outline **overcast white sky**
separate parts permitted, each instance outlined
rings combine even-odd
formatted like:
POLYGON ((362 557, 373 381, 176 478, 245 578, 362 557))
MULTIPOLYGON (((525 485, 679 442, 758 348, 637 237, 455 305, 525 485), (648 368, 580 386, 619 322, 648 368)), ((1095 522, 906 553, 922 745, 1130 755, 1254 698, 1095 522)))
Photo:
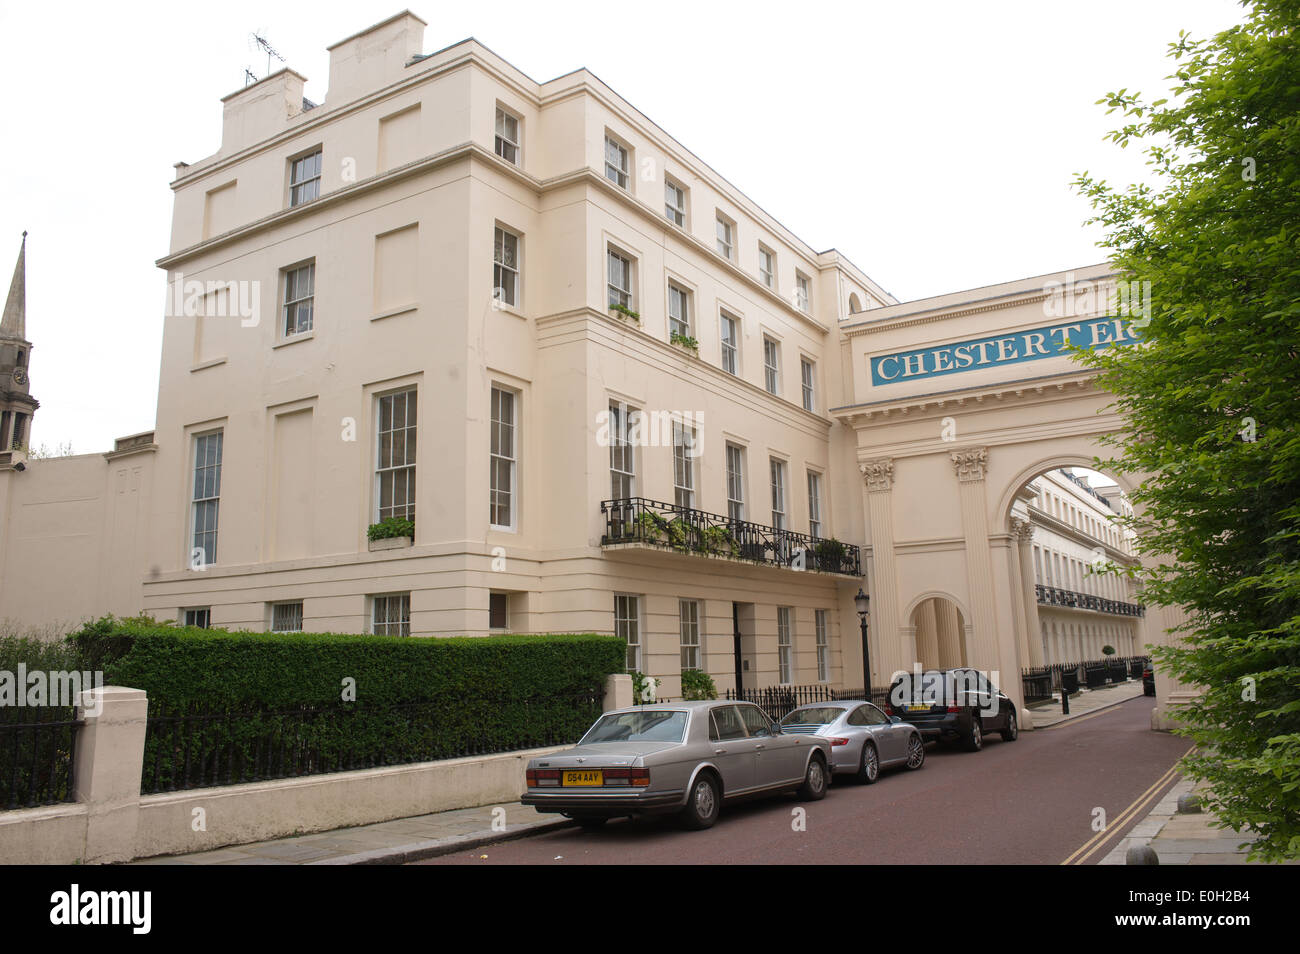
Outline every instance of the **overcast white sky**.
MULTIPOLYGON (((1082 227, 1090 207, 1068 187, 1074 173, 1085 169, 1122 182, 1143 176, 1141 158, 1102 140, 1115 121, 1094 101, 1120 86, 1162 95, 1171 63, 1165 52, 1181 28, 1201 37, 1243 20, 1234 0, 1089 0, 1085 2, 892 2, 579 4, 542 1, 438 4, 416 2, 410 9, 427 21, 426 53, 472 35, 539 81, 585 66, 815 248, 837 248, 902 301, 1097 262, 1099 230, 1082 227)), ((0 273, 5 291, 24 228, 29 230, 27 283, 32 392, 40 402, 32 444, 71 445, 79 453, 108 449, 113 438, 154 426, 165 274, 152 263, 168 250, 173 162, 202 159, 219 148, 222 96, 241 87, 244 67, 265 76, 267 58, 251 49, 250 32, 260 31, 308 81, 307 97, 322 102, 329 72, 325 47, 402 8, 353 2, 45 3, 0 1, 0 81, 5 148, 0 149, 0 273)))

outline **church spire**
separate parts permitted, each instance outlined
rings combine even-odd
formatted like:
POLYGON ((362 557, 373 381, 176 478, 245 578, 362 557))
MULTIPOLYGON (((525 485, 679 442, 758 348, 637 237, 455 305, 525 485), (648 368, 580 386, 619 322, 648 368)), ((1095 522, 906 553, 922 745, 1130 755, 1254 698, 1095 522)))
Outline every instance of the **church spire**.
POLYGON ((3 317, 0 321, 0 337, 25 341, 25 245, 27 232, 23 231, 22 243, 4 308, 3 317))

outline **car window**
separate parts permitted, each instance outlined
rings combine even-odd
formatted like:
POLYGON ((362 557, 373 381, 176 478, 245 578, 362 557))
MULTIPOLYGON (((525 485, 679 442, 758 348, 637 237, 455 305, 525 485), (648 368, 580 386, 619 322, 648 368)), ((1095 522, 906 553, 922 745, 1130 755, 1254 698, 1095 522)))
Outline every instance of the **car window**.
POLYGON ((683 740, 688 713, 681 710, 643 710, 635 712, 613 713, 603 716, 584 736, 579 744, 622 741, 656 741, 679 742, 683 740))
POLYGON ((853 710, 846 721, 849 725, 862 726, 869 724, 866 719, 865 706, 859 706, 853 710))
POLYGON ((713 742, 745 738, 746 732, 743 722, 735 706, 723 706, 713 708, 710 713, 710 738, 713 742))
POLYGON ((861 707, 862 714, 865 720, 865 724, 874 725, 888 724, 890 720, 880 709, 873 705, 868 704, 861 707))
POLYGON ((767 737, 772 735, 772 725, 765 715, 758 707, 751 705, 747 705, 739 707, 750 737, 767 737))
POLYGON ((779 721, 782 726, 797 725, 828 725, 836 721, 843 713, 843 709, 838 707, 810 707, 793 710, 779 721))

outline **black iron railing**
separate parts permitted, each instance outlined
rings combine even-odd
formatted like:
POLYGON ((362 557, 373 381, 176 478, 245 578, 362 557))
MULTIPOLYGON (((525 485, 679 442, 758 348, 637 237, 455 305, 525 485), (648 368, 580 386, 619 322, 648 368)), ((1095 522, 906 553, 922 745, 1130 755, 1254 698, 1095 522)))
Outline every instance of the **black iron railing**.
POLYGON ((602 501, 600 507, 605 523, 602 546, 639 544, 701 555, 733 558, 766 565, 852 576, 862 576, 859 547, 830 538, 822 538, 638 497, 602 501))
POLYGON ((1022 688, 1025 705, 1030 706, 1050 702, 1053 698, 1053 673, 1047 666, 1038 668, 1030 668, 1022 670, 1022 688))
MULTIPOLYGON (((820 684, 800 686, 776 686, 743 690, 738 694, 732 688, 725 691, 724 699, 756 703, 774 721, 778 721, 795 708, 810 703, 846 700, 859 700, 867 698, 861 689, 835 689, 829 686, 820 684)), ((872 689, 870 701, 883 708, 887 702, 889 689, 876 687, 872 689)))
POLYGON ((533 699, 453 699, 378 706, 349 703, 270 710, 192 709, 185 711, 159 711, 148 718, 142 784, 144 794, 304 776, 479 755, 576 742, 602 712, 603 690, 594 690, 570 695, 533 699))
POLYGON ((1146 613, 1143 605, 1107 599, 1098 596, 1041 584, 1034 584, 1038 604, 1084 609, 1115 615, 1142 617, 1146 613))
POLYGON ((0 809, 9 810, 74 801, 73 766, 77 733, 84 722, 77 719, 75 707, 20 707, 0 706, 0 809))

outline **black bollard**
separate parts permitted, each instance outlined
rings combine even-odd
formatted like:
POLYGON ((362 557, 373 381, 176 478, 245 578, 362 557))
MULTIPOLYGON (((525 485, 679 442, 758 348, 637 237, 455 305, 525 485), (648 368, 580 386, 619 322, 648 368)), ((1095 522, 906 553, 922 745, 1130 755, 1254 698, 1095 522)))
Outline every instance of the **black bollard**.
POLYGON ((1069 715, 1069 703, 1068 699, 1069 695, 1068 691, 1063 684, 1061 693, 1062 699, 1062 715, 1069 715))

